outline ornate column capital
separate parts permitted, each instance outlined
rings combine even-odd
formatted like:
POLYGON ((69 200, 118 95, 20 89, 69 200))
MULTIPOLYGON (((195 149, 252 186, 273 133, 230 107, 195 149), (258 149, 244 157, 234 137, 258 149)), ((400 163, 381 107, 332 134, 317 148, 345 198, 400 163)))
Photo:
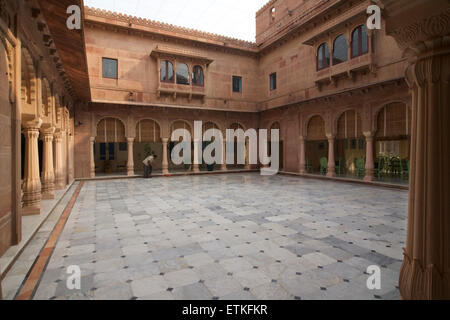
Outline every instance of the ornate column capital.
POLYGON ((370 131, 366 131, 368 132, 363 132, 364 137, 365 135, 366 140, 370 140, 373 141, 374 137, 374 133, 370 131))
POLYGON ((43 134, 42 139, 45 142, 53 142, 54 138, 53 139, 53 134, 50 134, 46 133, 48 134, 43 134))
POLYGON ((48 127, 46 128, 41 128, 41 133, 44 139, 46 137, 51 137, 53 140, 53 138, 55 131, 55 127, 48 127))
POLYGON ((22 131, 25 136, 30 139, 32 138, 37 139, 38 139, 40 133, 39 128, 31 127, 24 127, 22 131))
POLYGON ((427 2, 415 0, 380 0, 385 6, 384 10, 387 12, 386 27, 387 34, 395 38, 400 48, 404 50, 407 56, 419 56, 427 53, 432 50, 434 55, 438 54, 437 50, 441 49, 448 50, 448 36, 450 32, 450 5, 448 1, 442 0, 435 0, 431 2, 427 2))
POLYGON ((130 143, 134 143, 135 138, 127 138, 127 142, 130 143))
POLYGON ((40 117, 29 120, 23 119, 22 122, 23 130, 25 133, 25 130, 39 130, 41 127, 43 122, 41 118, 38 118, 40 117))
POLYGON ((62 141, 62 137, 63 135, 61 131, 57 132, 55 132, 54 135, 54 141, 56 142, 60 142, 62 141))

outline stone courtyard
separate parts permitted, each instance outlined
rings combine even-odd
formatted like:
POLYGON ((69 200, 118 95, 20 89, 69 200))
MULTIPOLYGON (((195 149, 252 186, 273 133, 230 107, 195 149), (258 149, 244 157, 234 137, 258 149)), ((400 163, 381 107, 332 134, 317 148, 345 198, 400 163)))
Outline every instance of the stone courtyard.
POLYGON ((247 299, 398 299, 398 280, 406 231, 407 192, 366 186, 285 176, 263 177, 256 173, 245 174, 215 175, 178 177, 169 179, 128 179, 85 182, 33 297, 37 299, 247 299), (82 272, 81 290, 69 291, 66 286, 67 266, 78 265, 82 272), (366 285, 369 275, 365 272, 370 264, 381 267, 381 290, 369 290, 366 285))

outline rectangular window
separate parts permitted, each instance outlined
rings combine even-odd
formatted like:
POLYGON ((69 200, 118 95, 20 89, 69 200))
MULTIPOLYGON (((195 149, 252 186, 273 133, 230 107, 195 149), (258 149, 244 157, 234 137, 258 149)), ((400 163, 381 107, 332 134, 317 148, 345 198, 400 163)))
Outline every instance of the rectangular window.
POLYGON ((238 76, 233 76, 232 81, 233 88, 233 92, 241 93, 242 91, 242 77, 238 76))
POLYGON ((103 78, 118 79, 118 60, 114 59, 104 58, 103 57, 102 62, 103 78))
POLYGON ((276 77, 276 73, 272 73, 270 76, 270 90, 272 91, 276 89, 277 88, 276 77))
POLYGON ((100 143, 100 160, 106 160, 106 144, 104 143, 100 143))
POLYGON ((113 143, 108 143, 108 148, 109 160, 115 160, 115 144, 113 143))

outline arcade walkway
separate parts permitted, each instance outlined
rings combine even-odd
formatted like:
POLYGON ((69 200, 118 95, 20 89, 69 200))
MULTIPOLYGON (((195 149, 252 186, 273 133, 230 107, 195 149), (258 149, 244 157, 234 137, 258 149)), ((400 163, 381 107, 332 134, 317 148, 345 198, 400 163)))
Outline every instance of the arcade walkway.
MULTIPOLYGON (((398 279, 404 244, 408 193, 404 191, 286 176, 262 177, 258 174, 239 174, 175 177, 169 178, 87 181, 81 184, 81 190, 46 266, 42 274, 34 275, 37 285, 30 298, 37 299, 398 299, 398 279), (78 265, 82 273, 81 290, 70 291, 66 288, 67 266, 78 265), (381 269, 381 290, 368 291, 366 270, 369 265, 378 265, 381 269)), ((11 299, 17 294, 8 288, 9 277, 17 277, 19 273, 13 268, 3 283, 11 299)))

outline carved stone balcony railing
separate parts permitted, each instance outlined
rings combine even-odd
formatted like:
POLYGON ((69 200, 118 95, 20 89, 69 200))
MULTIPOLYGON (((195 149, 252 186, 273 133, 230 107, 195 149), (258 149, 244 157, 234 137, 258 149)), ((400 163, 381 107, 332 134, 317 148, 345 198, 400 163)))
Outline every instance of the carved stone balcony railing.
POLYGON ((333 65, 325 69, 319 70, 316 72, 315 81, 319 88, 320 91, 324 85, 328 85, 332 83, 337 86, 337 82, 341 79, 346 78, 355 79, 355 75, 358 73, 376 73, 376 67, 374 54, 370 53, 365 54, 351 59, 336 65, 333 65))
POLYGON ((158 98, 163 94, 172 95, 175 101, 179 96, 186 96, 190 102, 193 98, 199 98, 203 100, 205 99, 206 95, 205 87, 192 85, 180 85, 180 84, 160 82, 157 90, 157 94, 158 98))

